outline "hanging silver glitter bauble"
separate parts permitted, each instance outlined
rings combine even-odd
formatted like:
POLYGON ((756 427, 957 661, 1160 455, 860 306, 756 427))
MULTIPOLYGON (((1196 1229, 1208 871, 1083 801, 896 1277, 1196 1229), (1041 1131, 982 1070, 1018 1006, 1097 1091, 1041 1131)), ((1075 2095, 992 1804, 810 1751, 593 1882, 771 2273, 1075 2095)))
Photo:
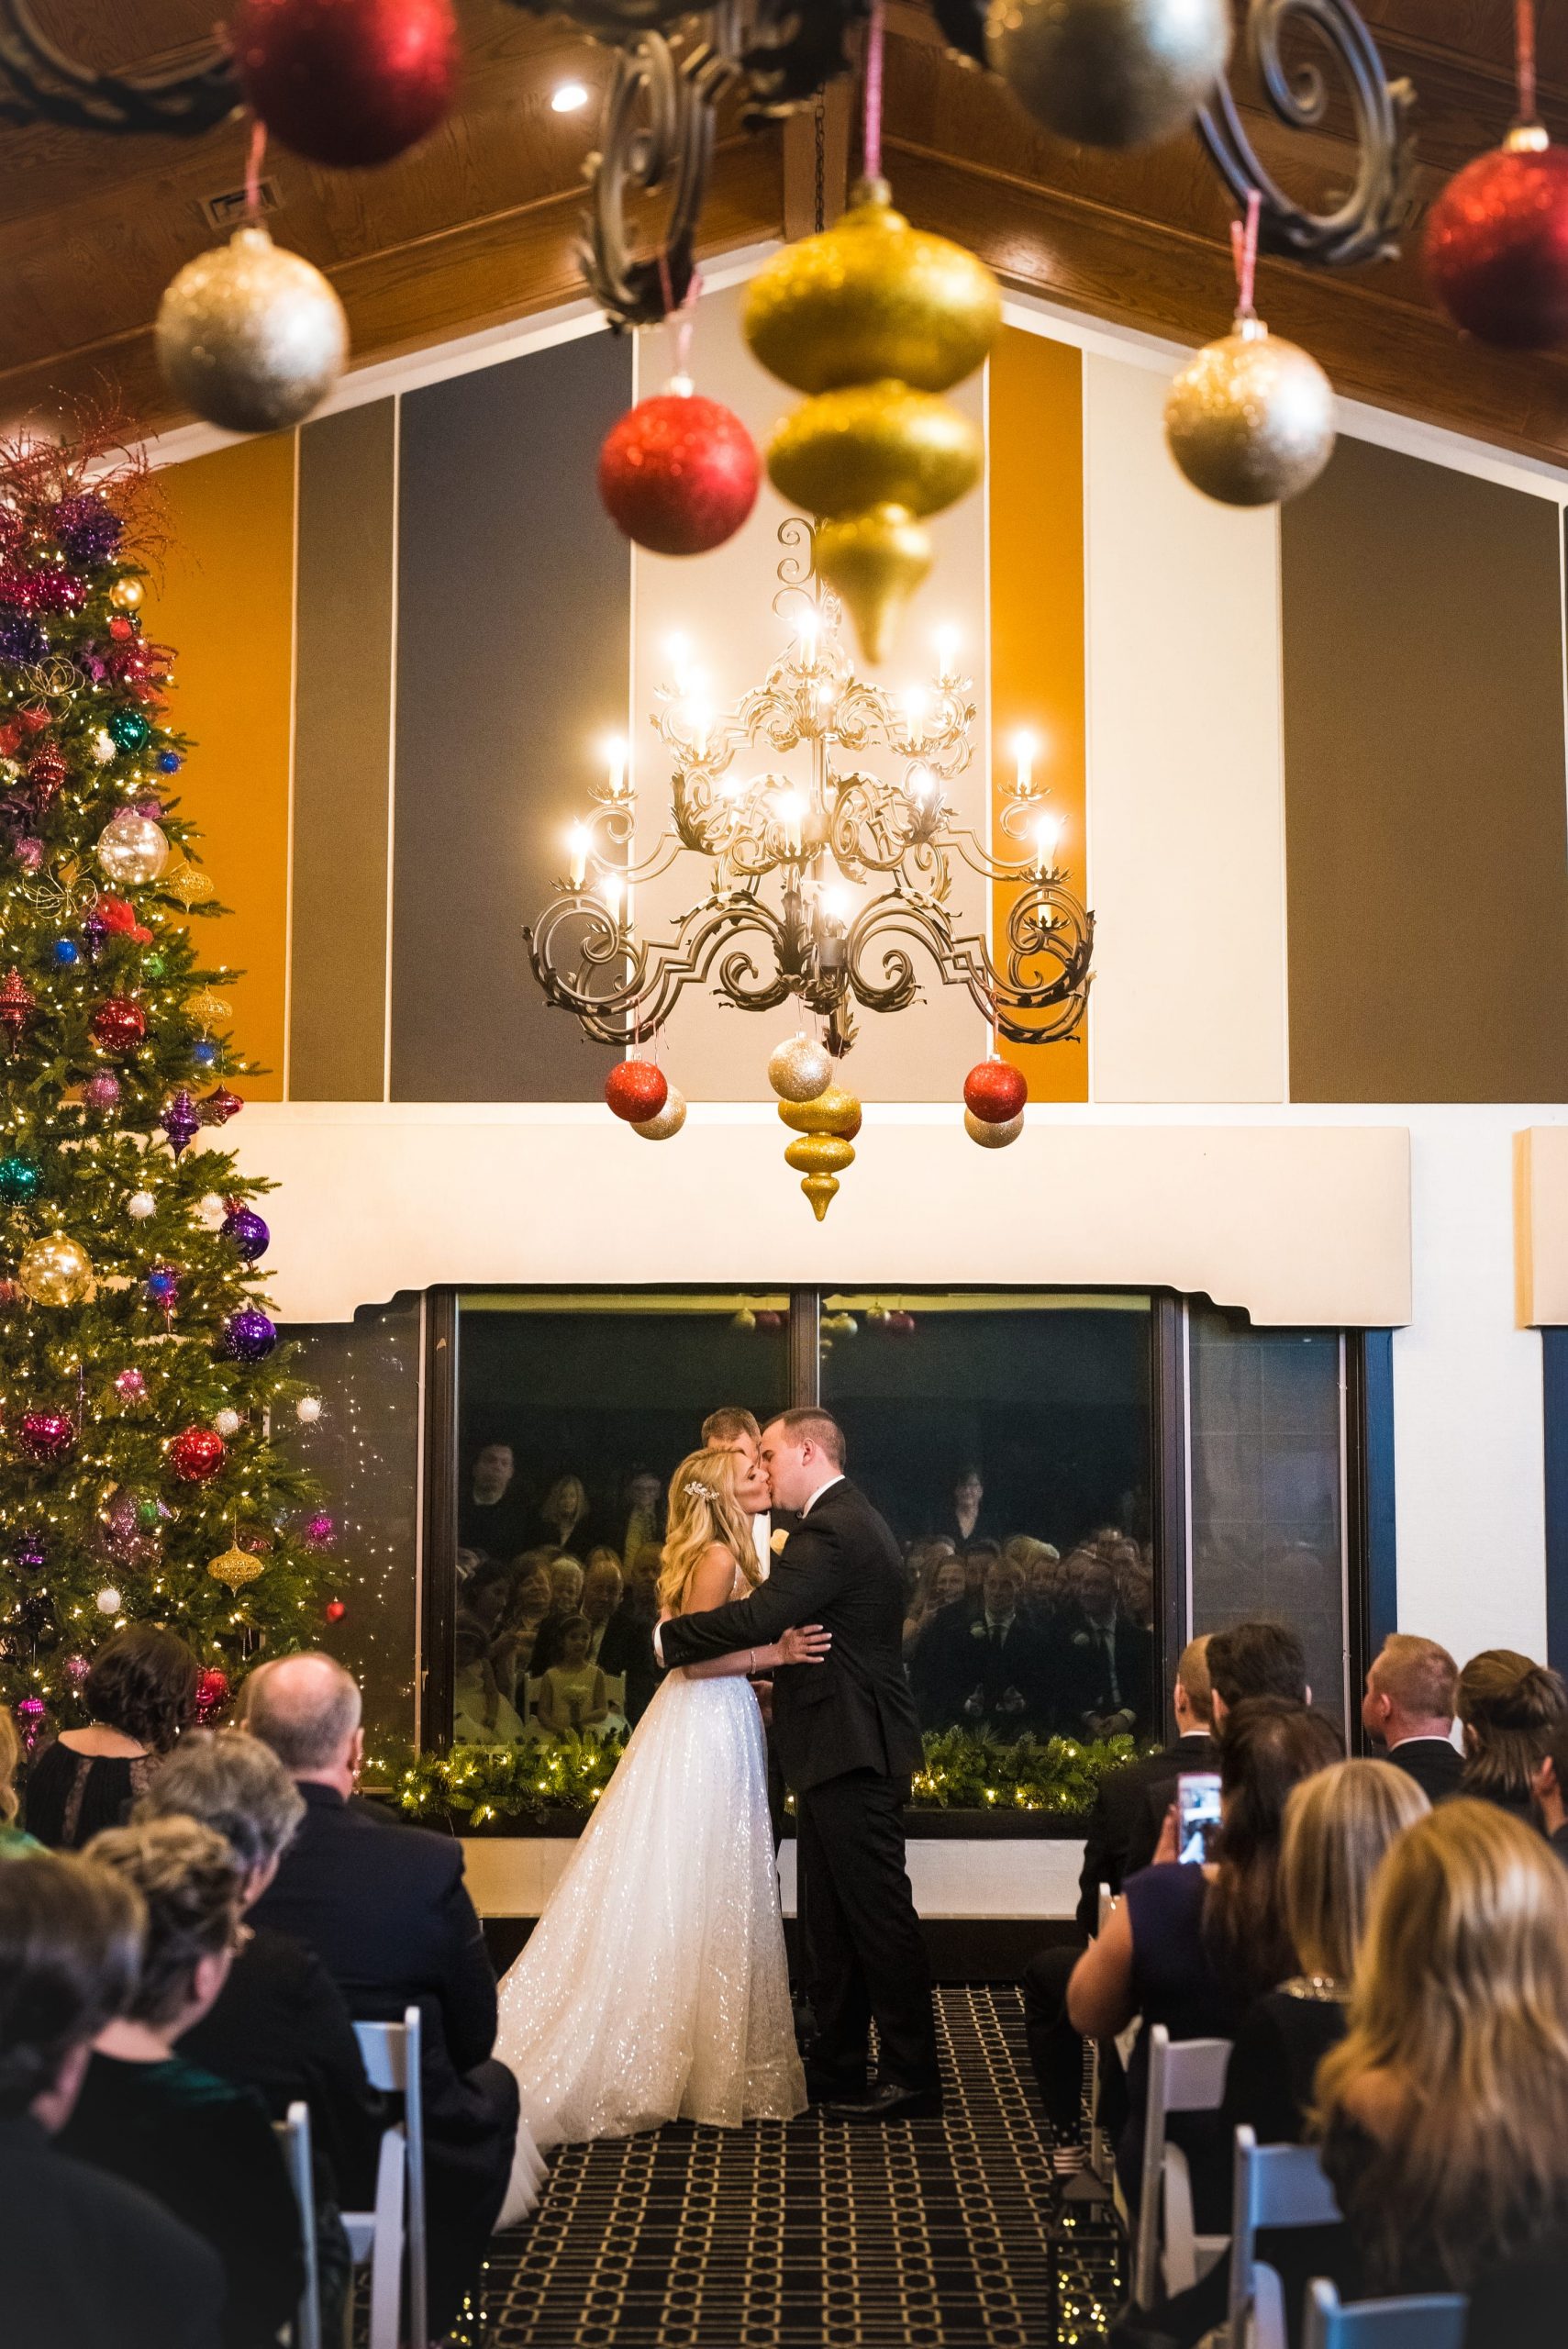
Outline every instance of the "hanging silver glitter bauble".
POLYGON ((321 273, 299 255, 276 247, 264 228, 249 225, 237 230, 228 246, 199 255, 178 273, 163 295, 155 328, 160 363, 167 384, 206 420, 235 432, 261 432, 292 428, 307 417, 339 378, 349 354, 348 323, 339 298, 321 273))
POLYGON ((971 1110, 964 1109, 964 1128, 971 1140, 985 1149, 998 1149, 1006 1147, 1017 1140, 1023 1130, 1025 1119, 1023 1111, 1003 1122, 992 1122, 977 1119, 971 1110))
POLYGON ((1199 351, 1173 378, 1164 410, 1165 435, 1173 456, 1186 479, 1209 497, 1233 507, 1258 507, 1290 498, 1307 488, 1322 472, 1336 444, 1336 412, 1332 387, 1318 362, 1296 344, 1270 336, 1262 321, 1245 317, 1231 334, 1199 351))
POLYGON ((776 1096, 786 1102, 804 1103, 816 1100, 826 1091, 832 1078, 832 1060, 825 1047, 801 1033, 776 1046, 768 1062, 768 1079, 776 1096))
POLYGON ((632 1125, 632 1131, 644 1139, 658 1141, 672 1138, 679 1132, 686 1120, 687 1107, 684 1097, 675 1086, 672 1085, 668 1088, 664 1107, 652 1117, 632 1125))
POLYGON ((1058 137, 1097 148, 1125 149, 1172 138, 1186 128, 1213 89, 1228 61, 1231 33, 1229 0, 990 0, 985 34, 988 60, 1029 114, 1058 137))

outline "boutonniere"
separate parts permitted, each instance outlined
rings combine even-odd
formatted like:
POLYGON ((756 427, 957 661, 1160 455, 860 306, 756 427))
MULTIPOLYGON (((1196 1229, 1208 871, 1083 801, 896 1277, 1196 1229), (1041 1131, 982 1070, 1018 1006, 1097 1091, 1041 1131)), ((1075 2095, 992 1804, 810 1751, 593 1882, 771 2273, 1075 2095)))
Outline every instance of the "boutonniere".
POLYGON ((1079 1648, 1086 1648, 1090 1643, 1089 1634, 1082 1630, 1073 1635, 1073 1645, 1079 1648))
POLYGON ((986 1635, 987 1626, 984 1619, 979 1619, 972 1623, 970 1630, 970 1636, 975 1640, 984 1640, 986 1635))
POLYGON ((782 1553, 790 1537, 786 1529, 780 1529, 771 1533, 770 1549, 773 1554, 777 1555, 782 1553))

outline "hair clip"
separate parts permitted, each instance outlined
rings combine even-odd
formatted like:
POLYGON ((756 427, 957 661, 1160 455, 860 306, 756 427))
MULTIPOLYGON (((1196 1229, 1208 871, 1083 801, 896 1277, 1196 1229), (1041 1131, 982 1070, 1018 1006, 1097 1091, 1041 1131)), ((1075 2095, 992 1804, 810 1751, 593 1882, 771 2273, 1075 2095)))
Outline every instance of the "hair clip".
POLYGON ((691 1479, 684 1488, 687 1495, 700 1497, 711 1503, 717 1498, 715 1489, 706 1483, 695 1479, 691 1479))

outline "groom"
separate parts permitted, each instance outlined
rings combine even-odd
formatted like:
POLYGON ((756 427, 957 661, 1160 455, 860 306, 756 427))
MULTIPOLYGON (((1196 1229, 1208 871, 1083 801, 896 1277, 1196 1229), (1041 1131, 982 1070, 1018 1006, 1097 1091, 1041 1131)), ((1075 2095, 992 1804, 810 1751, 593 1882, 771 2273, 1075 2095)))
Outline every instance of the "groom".
POLYGON ((762 1431, 761 1453, 776 1508, 797 1517, 767 1581, 748 1598, 664 1622, 655 1641, 668 1669, 775 1642, 785 1629, 818 1622, 832 1633, 832 1649, 821 1665, 784 1667, 774 1674, 773 1730, 785 1776, 797 1796, 797 1852, 806 1983, 818 2031, 810 2049, 810 2084, 833 2118, 858 2121, 935 2116, 941 2107, 929 1965, 906 1869, 903 1805, 923 1749, 902 1664, 904 1586, 900 1553, 889 1527, 843 1474, 844 1439, 835 1420, 817 1408, 784 1412, 762 1431), (869 2025, 875 2019, 882 2054, 878 2082, 866 2092, 869 2025))

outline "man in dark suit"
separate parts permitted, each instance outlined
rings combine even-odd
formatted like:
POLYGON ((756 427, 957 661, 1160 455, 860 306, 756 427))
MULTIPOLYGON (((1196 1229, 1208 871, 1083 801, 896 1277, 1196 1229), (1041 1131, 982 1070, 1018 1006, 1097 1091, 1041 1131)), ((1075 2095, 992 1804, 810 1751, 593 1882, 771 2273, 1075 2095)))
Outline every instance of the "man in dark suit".
POLYGON ((1385 1747, 1387 1760, 1411 1776, 1434 1803, 1458 1791, 1463 1759, 1451 1742, 1458 1669, 1451 1654, 1436 1642, 1408 1634, 1391 1633, 1367 1672, 1362 1715, 1365 1731, 1385 1747))
POLYGON ((1075 1609, 1066 1617, 1062 1661, 1065 1687, 1062 1727, 1068 1735, 1094 1738, 1137 1731, 1148 1726, 1151 1710, 1152 1635, 1148 1629, 1130 1620, 1119 1606, 1114 1567, 1095 1553, 1080 1552, 1071 1563, 1075 1609))
POLYGON ((797 1847, 806 1979, 817 2026, 807 2078, 837 2119, 873 2121, 932 2116, 941 2106, 929 1964, 906 1874, 903 1812, 910 1777, 923 1758, 919 1727, 903 1668, 904 1571, 898 1544, 885 1522, 844 1475, 843 1433, 826 1412, 804 1408, 784 1413, 762 1431, 761 1453, 777 1506, 799 1516, 767 1582, 748 1598, 662 1624, 658 1642, 663 1664, 671 1668, 775 1642, 787 1628, 819 1623, 832 1634, 832 1650, 820 1666, 783 1668, 774 1676, 773 1731, 785 1776, 797 1797, 797 1847), (866 2091, 869 2028, 874 2017, 882 2052, 879 2081, 866 2091))
POLYGON ((306 1816, 272 1883, 250 1911, 253 1921, 295 1937, 315 1950, 359 2020, 395 2021, 415 2003, 422 2016, 431 2330, 448 2332, 474 2284, 509 2182, 518 2119, 516 2077, 493 2056, 497 2018, 495 1980, 463 1877, 462 1848, 451 1839, 398 1824, 352 1796, 362 1755, 360 1694, 351 1677, 331 1657, 306 1653, 261 1666, 245 1686, 244 1727, 277 1753, 305 1798, 306 1816))
POLYGON ((941 1609, 917 1647, 910 1671, 924 1727, 961 1726, 1006 1742, 1043 1725, 1053 1709, 1053 1674, 1049 1646, 1039 1626, 1022 1604, 1023 1574, 997 1553, 987 1562, 978 1612, 962 1604, 941 1609))
MULTIPOLYGON (((1178 1735, 1162 1752, 1132 1762, 1102 1778, 1086 1831, 1076 1920, 1085 1939, 1097 1932, 1099 1887, 1118 1894, 1125 1877, 1151 1862, 1159 1830, 1183 1772, 1217 1770, 1219 1752, 1212 1734, 1207 1635, 1189 1642, 1179 1662, 1172 1698, 1178 1735)), ((1076 1943, 1046 1948, 1026 1966, 1021 1981, 1029 2052, 1045 2108, 1061 2139, 1075 2136, 1083 2077, 1083 2042, 1066 2018, 1066 1987, 1082 1946, 1076 1943)))

